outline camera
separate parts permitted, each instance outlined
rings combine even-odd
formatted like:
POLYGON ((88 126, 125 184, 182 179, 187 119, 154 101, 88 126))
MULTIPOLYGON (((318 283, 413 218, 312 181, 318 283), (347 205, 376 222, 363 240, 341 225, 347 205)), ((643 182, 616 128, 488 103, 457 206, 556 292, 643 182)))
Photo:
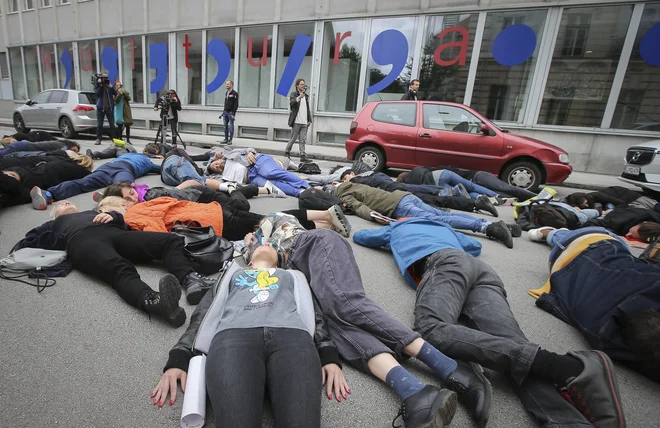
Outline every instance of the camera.
POLYGON ((110 81, 108 75, 103 73, 96 73, 91 76, 91 81, 93 86, 98 87, 106 86, 110 84, 110 81))
POLYGON ((170 107, 174 100, 173 99, 173 95, 169 93, 167 93, 162 95, 159 99, 159 100, 158 104, 161 109, 161 115, 167 115, 170 109, 170 107))
POLYGON ((308 85, 303 85, 303 92, 307 92, 308 88, 309 88, 308 85))

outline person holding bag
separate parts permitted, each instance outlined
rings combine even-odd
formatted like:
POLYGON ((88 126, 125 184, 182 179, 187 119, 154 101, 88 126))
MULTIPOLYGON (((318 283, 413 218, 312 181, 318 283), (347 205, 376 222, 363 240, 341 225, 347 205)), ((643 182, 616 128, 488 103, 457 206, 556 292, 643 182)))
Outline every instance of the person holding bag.
POLYGON ((121 140, 122 140, 123 129, 126 128, 126 142, 130 144, 130 128, 133 124, 132 115, 132 111, 130 105, 131 98, 130 94, 123 86, 119 80, 114 83, 117 94, 114 96, 115 106, 114 114, 115 118, 115 123, 117 126, 117 133, 116 137, 121 140))

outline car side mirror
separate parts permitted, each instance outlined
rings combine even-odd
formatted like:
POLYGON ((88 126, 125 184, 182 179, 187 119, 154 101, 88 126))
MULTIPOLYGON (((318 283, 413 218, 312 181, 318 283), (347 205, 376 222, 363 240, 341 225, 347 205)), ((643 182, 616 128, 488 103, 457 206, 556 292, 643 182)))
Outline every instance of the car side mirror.
POLYGON ((480 128, 480 132, 485 135, 489 135, 491 134, 491 130, 486 124, 482 124, 480 128))
POLYGON ((29 106, 30 106, 34 104, 35 103, 31 100, 28 100, 24 103, 29 106))

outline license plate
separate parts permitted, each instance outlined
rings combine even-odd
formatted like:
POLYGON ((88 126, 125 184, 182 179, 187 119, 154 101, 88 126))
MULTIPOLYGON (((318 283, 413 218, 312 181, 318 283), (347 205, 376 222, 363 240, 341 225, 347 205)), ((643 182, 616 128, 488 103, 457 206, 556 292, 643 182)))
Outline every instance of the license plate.
POLYGON ((639 175, 640 173, 640 167, 628 166, 627 165, 624 169, 624 173, 626 174, 635 175, 639 175))

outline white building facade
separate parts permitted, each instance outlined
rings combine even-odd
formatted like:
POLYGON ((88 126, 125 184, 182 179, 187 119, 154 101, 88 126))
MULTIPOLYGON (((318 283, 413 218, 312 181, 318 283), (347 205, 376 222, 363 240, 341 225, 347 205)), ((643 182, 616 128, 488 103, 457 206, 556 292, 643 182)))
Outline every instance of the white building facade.
POLYGON ((627 147, 660 138, 660 2, 569 1, 533 2, 510 0, 88 0, 0 0, 0 114, 9 119, 14 108, 43 90, 54 88, 92 90, 91 74, 106 71, 132 93, 135 127, 155 130, 160 122, 152 107, 159 94, 173 87, 185 106, 180 116, 180 132, 222 135, 220 116, 225 95, 224 80, 233 80, 241 102, 236 121, 238 137, 288 140, 288 96, 297 77, 308 83, 314 121, 310 134, 314 144, 344 144, 354 114, 367 101, 401 98, 411 79, 419 78, 423 98, 466 103, 507 130, 558 145, 570 153, 572 166, 579 171, 619 173, 627 147))

